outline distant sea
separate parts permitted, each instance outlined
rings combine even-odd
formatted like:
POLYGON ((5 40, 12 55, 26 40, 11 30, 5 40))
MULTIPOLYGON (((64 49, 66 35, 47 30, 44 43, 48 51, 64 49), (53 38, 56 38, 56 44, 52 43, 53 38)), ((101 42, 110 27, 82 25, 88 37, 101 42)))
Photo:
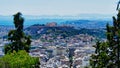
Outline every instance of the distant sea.
MULTIPOLYGON (((111 16, 107 16, 106 14, 106 16, 102 15, 96 15, 90 14, 92 15, 88 14, 83 14, 85 15, 75 16, 24 16, 25 19, 24 24, 25 26, 29 26, 35 24, 45 24, 51 22, 56 22, 59 26, 62 22, 63 23, 67 21, 76 20, 80 20, 78 19, 85 20, 83 19, 88 20, 112 20, 111 16)), ((15 25, 13 23, 13 16, 1 16, 0 14, 0 25, 7 25, 5 26, 9 25, 7 26, 13 25, 11 26, 15 25)))
MULTIPOLYGON (((112 19, 112 18, 109 17, 111 16, 107 17, 102 16, 100 17, 95 16, 91 17, 93 16, 89 17, 85 16, 86 17, 78 17, 80 16, 76 17, 73 17, 69 16, 71 17, 67 16, 69 17, 63 16, 64 17, 54 16, 25 16, 24 19, 25 17, 24 21, 25 19, 24 24, 25 25, 23 26, 28 27, 35 24, 44 24, 52 22, 55 22, 59 25, 71 25, 76 27, 77 26, 81 28, 96 28, 101 27, 99 28, 107 26, 106 25, 106 23, 111 23, 112 19)), ((0 26, 14 26, 13 21, 13 16, 0 16, 0 26)))
MULTIPOLYGON (((59 25, 64 22, 68 20, 62 19, 28 19, 30 20, 25 20, 24 23, 25 26, 29 26, 35 24, 44 24, 52 22, 55 22, 59 25)), ((13 24, 13 20, 5 19, 0 19, 0 25, 11 26, 15 25, 13 24)))

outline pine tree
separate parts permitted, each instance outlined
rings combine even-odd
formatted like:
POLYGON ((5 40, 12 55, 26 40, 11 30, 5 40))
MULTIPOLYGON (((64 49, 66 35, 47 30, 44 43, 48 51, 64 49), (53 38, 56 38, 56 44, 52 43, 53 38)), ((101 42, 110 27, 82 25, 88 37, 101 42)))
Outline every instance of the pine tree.
POLYGON ((14 51, 14 49, 17 53, 19 50, 26 50, 26 52, 29 52, 31 42, 30 37, 31 36, 26 36, 24 32, 23 33, 23 28, 24 18, 23 18, 21 13, 20 12, 16 13, 14 16, 13 14, 14 18, 13 21, 14 19, 15 30, 11 30, 8 34, 8 40, 12 43, 10 43, 6 45, 5 46, 5 54, 8 53, 10 53, 14 51))
POLYGON ((91 56, 92 58, 90 61, 90 63, 92 67, 93 68, 120 68, 120 57, 119 59, 120 55, 120 12, 119 10, 117 17, 118 18, 113 17, 113 26, 110 26, 108 23, 106 26, 107 33, 106 31, 107 39, 107 41, 105 42, 97 42, 95 48, 96 48, 95 52, 96 53, 91 56))
POLYGON ((108 46, 106 42, 102 43, 98 41, 96 44, 96 47, 95 54, 94 54, 91 56, 92 58, 90 61, 92 68, 104 68, 105 67, 106 68, 108 63, 109 57, 109 55, 107 53, 108 50, 107 49, 108 46))

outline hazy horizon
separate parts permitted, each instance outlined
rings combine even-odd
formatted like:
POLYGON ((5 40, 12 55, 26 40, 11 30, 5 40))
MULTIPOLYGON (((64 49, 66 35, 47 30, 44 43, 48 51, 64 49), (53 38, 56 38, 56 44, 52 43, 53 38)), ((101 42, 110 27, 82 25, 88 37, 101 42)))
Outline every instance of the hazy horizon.
POLYGON ((4 0, 0 2, 0 6, 1 12, 0 10, 0 15, 12 15, 16 13, 17 12, 22 12, 24 16, 25 15, 58 15, 62 16, 67 15, 71 15, 75 16, 73 15, 88 14, 108 14, 112 15, 116 13, 116 6, 118 1, 116 0, 88 0, 90 1, 86 0, 73 0, 75 1, 71 0, 50 0, 52 1, 46 0, 36 0, 32 1, 28 0, 4 0))

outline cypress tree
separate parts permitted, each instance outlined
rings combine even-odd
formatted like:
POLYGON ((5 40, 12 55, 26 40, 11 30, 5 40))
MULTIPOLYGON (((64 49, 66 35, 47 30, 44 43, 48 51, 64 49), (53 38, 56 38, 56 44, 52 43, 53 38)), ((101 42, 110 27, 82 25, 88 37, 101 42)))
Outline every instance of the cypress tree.
POLYGON ((24 18, 23 18, 21 13, 20 12, 16 13, 14 16, 13 14, 14 20, 13 18, 14 22, 13 22, 15 26, 15 30, 11 30, 8 34, 8 41, 10 41, 10 43, 6 45, 5 46, 5 54, 8 53, 10 53, 14 51, 14 49, 17 53, 19 50, 26 50, 26 52, 29 52, 31 42, 30 37, 31 36, 26 36, 24 32, 23 31, 24 18))

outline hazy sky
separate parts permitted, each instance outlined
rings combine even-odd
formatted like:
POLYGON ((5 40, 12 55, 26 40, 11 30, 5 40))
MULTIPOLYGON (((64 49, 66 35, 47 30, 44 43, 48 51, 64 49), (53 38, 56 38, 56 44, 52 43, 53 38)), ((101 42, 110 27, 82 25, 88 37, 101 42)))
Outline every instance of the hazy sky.
POLYGON ((1 0, 0 3, 0 15, 11 15, 19 11, 23 13, 25 15, 75 15, 87 13, 90 14, 111 14, 116 13, 116 8, 117 0, 1 0))

